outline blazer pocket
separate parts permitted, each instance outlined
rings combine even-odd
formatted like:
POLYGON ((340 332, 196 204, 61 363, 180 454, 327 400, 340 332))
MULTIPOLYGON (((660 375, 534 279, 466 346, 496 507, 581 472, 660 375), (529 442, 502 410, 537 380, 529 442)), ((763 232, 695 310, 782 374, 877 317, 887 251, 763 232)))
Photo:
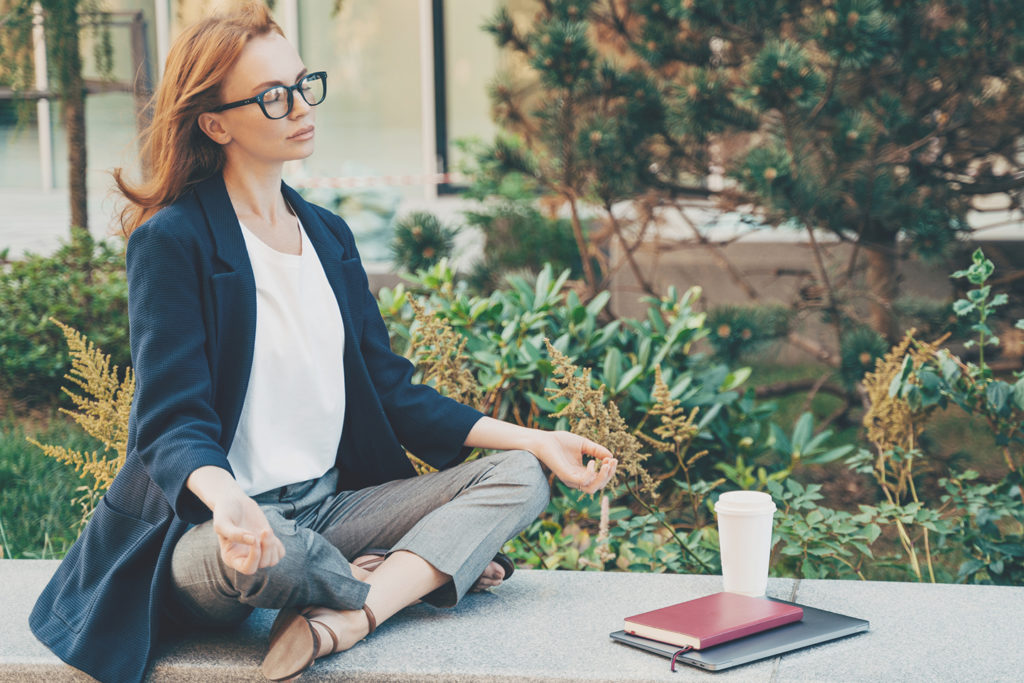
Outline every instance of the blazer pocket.
POLYGON ((131 595, 130 584, 142 583, 149 584, 156 569, 156 555, 139 550, 149 541, 155 540, 157 554, 162 540, 159 526, 126 514, 113 508, 104 496, 100 501, 82 534, 70 550, 58 569, 48 589, 56 589, 51 611, 77 633, 89 622, 98 600, 102 599, 113 605, 123 604, 118 595, 131 595))

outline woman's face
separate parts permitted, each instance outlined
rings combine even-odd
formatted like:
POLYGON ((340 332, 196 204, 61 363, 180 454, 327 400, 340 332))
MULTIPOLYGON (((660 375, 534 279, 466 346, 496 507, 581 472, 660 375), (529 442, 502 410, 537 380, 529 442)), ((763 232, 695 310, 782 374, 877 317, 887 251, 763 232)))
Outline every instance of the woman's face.
MULTIPOLYGON (((289 114, 279 119, 268 119, 257 102, 219 112, 201 115, 201 124, 209 136, 224 147, 228 164, 243 164, 251 167, 281 164, 285 161, 305 158, 312 154, 314 147, 315 111, 296 90, 292 92, 293 105, 289 114), (206 117, 212 117, 204 125, 202 119, 206 117)), ((221 102, 228 103, 253 97, 275 85, 294 86, 307 71, 295 48, 282 36, 276 33, 269 33, 250 40, 229 72, 222 86, 221 102)))

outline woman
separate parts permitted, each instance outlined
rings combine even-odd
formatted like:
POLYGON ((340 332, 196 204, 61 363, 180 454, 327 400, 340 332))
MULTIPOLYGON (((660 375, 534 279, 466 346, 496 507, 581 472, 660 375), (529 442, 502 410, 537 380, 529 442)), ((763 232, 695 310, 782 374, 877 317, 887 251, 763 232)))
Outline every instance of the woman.
POLYGON ((537 431, 498 421, 410 382, 413 366, 392 352, 349 229, 340 218, 303 200, 281 181, 282 163, 311 155, 315 138, 315 106, 326 97, 326 74, 309 71, 262 6, 251 4, 232 16, 209 19, 183 32, 170 51, 145 149, 150 179, 136 186, 114 173, 129 206, 125 214, 131 346, 137 381, 126 463, 38 602, 30 620, 34 633, 64 660, 102 680, 141 680, 161 627, 234 627, 256 607, 280 609, 262 671, 274 681, 297 675, 319 657, 349 648, 398 611, 420 599, 452 607, 471 586, 494 587, 512 569, 497 551, 545 508, 548 490, 540 462, 568 485, 593 493, 608 483, 617 465, 608 449, 573 434, 537 431), (415 478, 404 447, 441 471, 415 478), (473 447, 504 451, 472 462, 461 462, 473 447))

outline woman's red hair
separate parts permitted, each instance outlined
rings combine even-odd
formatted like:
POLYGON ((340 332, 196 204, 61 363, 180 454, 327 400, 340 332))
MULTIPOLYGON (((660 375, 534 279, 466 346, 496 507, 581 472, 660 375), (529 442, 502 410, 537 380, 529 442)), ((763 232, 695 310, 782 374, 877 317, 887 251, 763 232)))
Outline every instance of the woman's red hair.
POLYGON ((247 3, 229 15, 211 17, 190 26, 175 40, 168 54, 164 76, 154 96, 153 119, 143 134, 141 158, 146 177, 138 184, 128 183, 121 168, 115 169, 113 175, 117 188, 128 202, 120 215, 121 229, 125 237, 159 210, 175 201, 191 186, 220 171, 226 162, 223 149, 204 134, 198 124, 198 116, 215 108, 220 102, 220 89, 228 73, 250 39, 274 32, 284 35, 265 6, 257 3, 247 3))

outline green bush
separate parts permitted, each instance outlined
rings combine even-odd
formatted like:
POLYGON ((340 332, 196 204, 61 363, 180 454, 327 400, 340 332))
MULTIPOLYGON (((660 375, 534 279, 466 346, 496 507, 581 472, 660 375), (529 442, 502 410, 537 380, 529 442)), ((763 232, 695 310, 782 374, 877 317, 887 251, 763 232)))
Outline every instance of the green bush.
POLYGON ((61 330, 49 321, 51 316, 81 331, 111 356, 114 364, 124 367, 130 363, 127 312, 127 289, 122 248, 119 243, 96 241, 85 231, 75 229, 70 241, 63 244, 52 256, 30 255, 5 265, 0 273, 0 378, 0 390, 16 403, 25 406, 59 402, 62 396, 60 388, 71 364, 61 330))
MULTIPOLYGON (((468 339, 465 350, 471 370, 480 385, 485 402, 480 408, 494 416, 546 428, 564 428, 566 424, 548 416, 559 408, 547 398, 546 390, 552 387, 552 364, 544 350, 545 338, 580 367, 592 369, 594 385, 603 385, 628 426, 641 425, 654 402, 652 395, 656 368, 660 367, 665 382, 685 409, 699 408, 702 447, 731 454, 733 446, 726 407, 741 398, 738 389, 750 374, 745 368, 734 369, 694 350, 694 344, 706 336, 705 314, 696 310, 698 289, 680 295, 673 287, 663 299, 649 298, 646 318, 604 321, 604 309, 610 297, 606 291, 585 305, 574 291, 565 289, 569 271, 556 276, 547 264, 536 277, 509 276, 508 287, 483 296, 471 293, 468 287, 456 282, 447 262, 408 278, 409 284, 380 290, 377 298, 397 351, 404 352, 408 344, 413 314, 407 298, 416 294, 426 300, 428 308, 468 339)), ((653 463, 657 467, 671 469, 672 463, 653 463)))

